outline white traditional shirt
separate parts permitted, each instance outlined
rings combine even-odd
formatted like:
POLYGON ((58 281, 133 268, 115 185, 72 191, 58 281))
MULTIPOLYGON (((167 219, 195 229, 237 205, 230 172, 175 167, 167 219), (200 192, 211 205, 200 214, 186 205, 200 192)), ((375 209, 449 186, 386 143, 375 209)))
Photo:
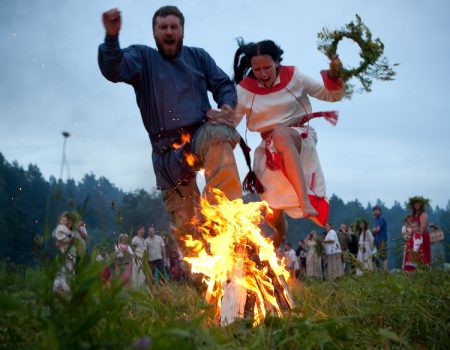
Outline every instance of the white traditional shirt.
POLYGON ((342 253, 337 234, 332 228, 327 234, 324 241, 328 241, 332 240, 334 242, 332 243, 323 243, 325 250, 326 255, 330 255, 342 253))
POLYGON ((148 236, 145 240, 145 244, 147 249, 148 255, 148 261, 153 261, 164 258, 163 257, 163 252, 165 245, 163 240, 159 235, 155 235, 153 238, 149 237, 148 236))
MULTIPOLYGON (((63 253, 64 253, 72 242, 74 238, 74 234, 73 233, 67 226, 62 224, 58 224, 54 231, 53 230, 52 235, 55 240, 56 245, 59 250, 63 253)), ((75 254, 75 249, 72 249, 74 252, 75 254)))
MULTIPOLYGON (((249 77, 244 78, 237 87, 238 103, 236 110, 236 121, 238 122, 246 115, 248 130, 265 133, 273 130, 279 126, 294 126, 301 120, 302 116, 312 113, 312 108, 308 95, 321 100, 333 102, 340 100, 343 96, 344 89, 332 90, 328 89, 322 84, 302 74, 297 67, 289 66, 281 66, 274 85, 269 88, 262 86, 256 79, 249 77)), ((276 150, 271 141, 268 146, 265 139, 254 151, 254 171, 266 191, 260 194, 262 199, 268 202, 272 208, 284 210, 286 214, 294 218, 301 218, 305 215, 299 206, 298 196, 289 180, 280 170, 275 170, 267 168, 267 152, 275 158, 276 150)), ((294 128, 302 138, 302 145, 300 155, 300 159, 309 196, 314 197, 311 202, 318 214, 316 221, 324 225, 328 215, 328 203, 326 199, 326 188, 324 176, 316 150, 317 136, 313 127, 305 126, 294 128)), ((324 82, 328 79, 323 75, 324 82)))
POLYGON ((343 90, 328 90, 320 83, 302 74, 297 67, 290 66, 282 66, 273 87, 267 88, 260 85, 257 80, 247 77, 237 86, 238 104, 236 111, 239 122, 245 113, 247 120, 247 126, 250 131, 264 132, 272 130, 278 126, 289 126, 298 122, 301 116, 312 112, 312 108, 308 95, 316 98, 320 100, 332 102, 340 100, 342 97, 343 90))
POLYGON ((287 268, 292 269, 295 267, 295 263, 297 259, 297 257, 295 251, 292 249, 291 249, 285 253, 286 263, 287 268))
POLYGON ((134 236, 131 243, 132 247, 134 250, 135 254, 141 258, 142 258, 144 253, 146 249, 146 244, 144 238, 140 238, 139 236, 134 236))
POLYGON ((133 251, 131 247, 127 244, 122 244, 120 243, 115 245, 115 251, 117 255, 115 256, 118 258, 124 258, 125 256, 125 252, 124 254, 125 250, 130 256, 133 255, 133 251))

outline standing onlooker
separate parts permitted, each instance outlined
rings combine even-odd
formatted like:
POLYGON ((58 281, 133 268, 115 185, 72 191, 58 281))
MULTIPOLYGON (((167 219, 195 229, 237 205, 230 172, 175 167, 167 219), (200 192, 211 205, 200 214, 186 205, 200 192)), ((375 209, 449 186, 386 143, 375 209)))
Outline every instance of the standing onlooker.
POLYGON ((405 257, 405 265, 404 269, 407 271, 415 270, 417 263, 425 265, 431 265, 431 257, 430 236, 428 232, 428 217, 426 210, 429 202, 426 198, 419 196, 409 198, 408 205, 412 213, 411 224, 417 224, 412 226, 412 232, 407 243, 405 257), (417 226, 416 233, 414 230, 415 226, 417 226))
POLYGON ((53 284, 53 290, 58 293, 71 291, 67 279, 68 275, 73 274, 76 254, 75 248, 73 245, 74 235, 71 228, 72 224, 70 216, 68 212, 64 212, 60 215, 58 224, 52 233, 52 236, 55 241, 55 245, 59 253, 64 257, 64 263, 57 274, 53 284))
POLYGON ((378 205, 373 208, 373 213, 375 221, 375 224, 372 232, 374 236, 374 240, 377 251, 376 259, 378 268, 381 268, 381 262, 383 262, 383 270, 388 271, 387 243, 387 224, 381 209, 378 205))
POLYGON ((435 268, 443 268, 445 261, 445 251, 443 243, 444 238, 444 234, 442 230, 435 224, 430 224, 431 231, 430 234, 431 244, 431 248, 432 266, 435 268))
POLYGON ((357 259, 358 249, 358 238, 353 227, 356 225, 354 224, 350 224, 352 225, 348 225, 347 231, 349 238, 349 242, 348 246, 349 250, 350 257, 349 255, 351 268, 352 269, 354 268, 356 264, 355 263, 357 259))
POLYGON ((374 239, 370 230, 368 221, 363 219, 357 220, 357 233, 359 237, 358 246, 358 253, 357 258, 361 267, 357 267, 356 274, 357 276, 361 276, 363 274, 363 270, 373 270, 372 255, 372 251, 373 247, 374 239))
POLYGON ((164 272, 164 261, 166 260, 165 253, 165 245, 163 240, 161 236, 157 235, 154 227, 149 225, 148 230, 148 236, 145 240, 145 244, 147 249, 147 257, 150 267, 152 271, 153 277, 156 281, 159 281, 159 276, 165 277, 164 272))
POLYGON ((349 252, 350 235, 347 232, 347 225, 345 224, 341 224, 338 233, 338 237, 342 252, 344 270, 346 273, 350 271, 351 267, 351 262, 349 252))
POLYGON ((310 278, 322 278, 323 276, 322 270, 321 253, 319 256, 317 249, 317 233, 314 229, 310 234, 305 241, 305 245, 307 249, 306 264, 306 276, 310 278))
POLYGON ((134 255, 132 248, 128 244, 128 235, 124 233, 120 233, 118 241, 115 246, 115 252, 116 256, 115 261, 115 276, 123 283, 125 287, 129 288, 131 286, 132 268, 132 259, 134 255))
POLYGON ((185 279, 185 274, 183 266, 183 255, 181 249, 180 249, 177 241, 175 241, 173 247, 170 252, 170 266, 169 275, 172 280, 179 282, 185 279))
POLYGON ((164 270, 163 272, 164 276, 168 277, 170 270, 171 266, 170 262, 171 252, 173 245, 168 235, 164 234, 162 237, 164 244, 164 249, 165 251, 163 255, 164 270))
POLYGON ((131 244, 134 252, 133 266, 132 273, 132 281, 133 287, 138 288, 144 286, 145 282, 145 275, 143 269, 143 258, 146 248, 144 237, 145 230, 143 225, 139 225, 137 229, 137 235, 133 237, 131 244))
POLYGON ((323 243, 325 248, 325 252, 327 256, 327 275, 329 281, 333 281, 344 274, 344 271, 342 261, 342 251, 339 242, 337 234, 330 223, 327 223, 325 227, 327 232, 327 234, 323 243))
POLYGON ((285 244, 285 253, 284 253, 286 261, 286 266, 289 272, 290 278, 293 279, 295 278, 295 265, 297 260, 297 256, 290 243, 285 244))
POLYGON ((408 244, 409 239, 411 235, 411 227, 412 217, 411 215, 407 215, 404 220, 404 223, 401 229, 401 231, 403 242, 403 252, 402 265, 402 269, 405 269, 405 263, 406 255, 408 244))
POLYGON ((305 273, 306 267, 306 256, 307 254, 304 240, 300 240, 298 243, 298 246, 295 252, 296 252, 297 260, 296 269, 297 271, 296 276, 302 275, 302 277, 305 273))
POLYGON ((78 243, 76 247, 77 251, 80 255, 84 254, 86 251, 86 242, 88 235, 85 222, 84 221, 80 221, 77 226, 78 226, 76 231, 75 232, 75 242, 77 242, 78 243))
POLYGON ((424 240, 423 239, 423 235, 421 234, 419 224, 415 221, 411 221, 410 225, 410 229, 411 233, 406 244, 405 253, 404 265, 403 269, 406 271, 414 271, 417 267, 417 263, 423 264, 423 260, 421 256, 421 253, 424 240))

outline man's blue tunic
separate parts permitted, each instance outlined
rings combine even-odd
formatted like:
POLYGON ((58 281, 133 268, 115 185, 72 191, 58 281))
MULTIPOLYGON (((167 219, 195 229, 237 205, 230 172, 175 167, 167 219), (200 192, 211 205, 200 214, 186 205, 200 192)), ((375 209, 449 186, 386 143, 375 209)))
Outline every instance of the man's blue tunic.
POLYGON ((236 91, 234 85, 229 78, 216 64, 209 54, 204 49, 183 46, 181 52, 175 58, 169 59, 164 57, 155 49, 142 45, 133 45, 124 49, 120 48, 118 36, 107 36, 103 44, 99 46, 98 62, 101 71, 105 78, 113 82, 124 82, 133 86, 144 125, 152 141, 153 151, 152 157, 158 188, 163 189, 168 189, 180 184, 194 175, 193 170, 179 169, 183 164, 182 150, 176 151, 170 147, 173 142, 177 141, 178 136, 170 132, 179 130, 184 127, 198 126, 206 121, 206 113, 211 108, 207 94, 209 90, 220 108, 224 103, 234 108, 237 100, 236 91))

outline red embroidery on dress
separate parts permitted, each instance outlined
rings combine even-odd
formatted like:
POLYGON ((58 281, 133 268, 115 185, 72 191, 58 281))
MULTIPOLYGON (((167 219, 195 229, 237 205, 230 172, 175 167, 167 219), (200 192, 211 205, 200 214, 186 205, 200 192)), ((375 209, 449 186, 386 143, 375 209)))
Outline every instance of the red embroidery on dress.
POLYGON ((258 80, 254 78, 248 77, 244 78, 239 84, 243 88, 253 93, 260 95, 265 95, 273 93, 281 90, 285 88, 291 81, 294 74, 295 66, 281 66, 279 73, 280 82, 272 87, 268 88, 267 87, 259 86, 258 80))

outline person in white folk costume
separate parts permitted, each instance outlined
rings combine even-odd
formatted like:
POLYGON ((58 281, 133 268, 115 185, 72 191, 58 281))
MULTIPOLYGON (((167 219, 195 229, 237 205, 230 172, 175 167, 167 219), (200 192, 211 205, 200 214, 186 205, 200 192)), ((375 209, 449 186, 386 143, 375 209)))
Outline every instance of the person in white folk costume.
POLYGON ((137 234, 132 238, 131 245, 134 252, 132 271, 132 284, 134 288, 138 288, 144 286, 145 282, 145 275, 143 269, 143 260, 144 254, 146 250, 146 246, 144 238, 145 229, 143 225, 139 225, 137 229, 137 234))
POLYGON ((64 262, 56 276, 53 285, 53 291, 61 293, 70 291, 69 283, 67 279, 68 275, 73 274, 76 254, 75 248, 73 245, 74 235, 71 229, 72 224, 68 212, 63 212, 59 218, 57 227, 53 230, 52 235, 59 253, 64 257, 64 262))
POLYGON ((327 259, 327 278, 329 281, 333 281, 345 274, 344 273, 342 258, 342 252, 338 237, 338 236, 331 223, 326 223, 326 226, 325 226, 327 233, 323 241, 324 248, 327 259))
POLYGON ((331 69, 321 72, 324 84, 319 83, 306 76, 297 67, 281 65, 283 51, 277 44, 270 40, 246 44, 239 39, 234 61, 234 80, 237 85, 238 101, 235 124, 237 125, 245 114, 248 130, 260 132, 263 140, 254 153, 254 172, 244 180, 244 188, 255 187, 263 200, 267 201, 274 213, 267 216, 268 223, 276 230, 272 238, 277 248, 288 230, 285 213, 294 218, 309 218, 323 227, 328 219, 328 204, 324 177, 316 150, 317 136, 315 130, 309 126, 309 119, 323 117, 334 125, 337 121, 337 112, 313 112, 308 95, 324 101, 334 102, 341 100, 344 94, 344 85, 338 77, 341 63, 338 57, 334 57, 330 65, 331 69))
POLYGON ((128 244, 128 235, 122 232, 119 236, 118 241, 115 245, 115 252, 116 256, 115 261, 115 276, 125 285, 123 286, 127 288, 131 287, 132 275, 132 270, 133 266, 132 261, 134 258, 134 253, 132 249, 128 244))
POLYGON ((363 271, 373 271, 373 256, 372 252, 374 247, 374 238, 369 227, 369 221, 362 219, 357 221, 356 227, 356 231, 358 236, 358 251, 357 258, 359 262, 359 266, 356 270, 356 275, 359 276, 363 275, 363 271))
POLYGON ((322 270, 322 266, 321 257, 317 251, 317 231, 313 230, 305 240, 305 244, 307 248, 306 267, 306 276, 309 278, 322 278, 323 275, 322 270))
POLYGON ((70 290, 68 278, 74 275, 76 259, 84 254, 86 249, 86 242, 88 235, 86 228, 86 225, 77 214, 71 213, 65 211, 59 217, 57 227, 53 230, 52 234, 58 253, 64 256, 64 262, 55 278, 53 286, 53 290, 58 293, 69 292, 70 290))

